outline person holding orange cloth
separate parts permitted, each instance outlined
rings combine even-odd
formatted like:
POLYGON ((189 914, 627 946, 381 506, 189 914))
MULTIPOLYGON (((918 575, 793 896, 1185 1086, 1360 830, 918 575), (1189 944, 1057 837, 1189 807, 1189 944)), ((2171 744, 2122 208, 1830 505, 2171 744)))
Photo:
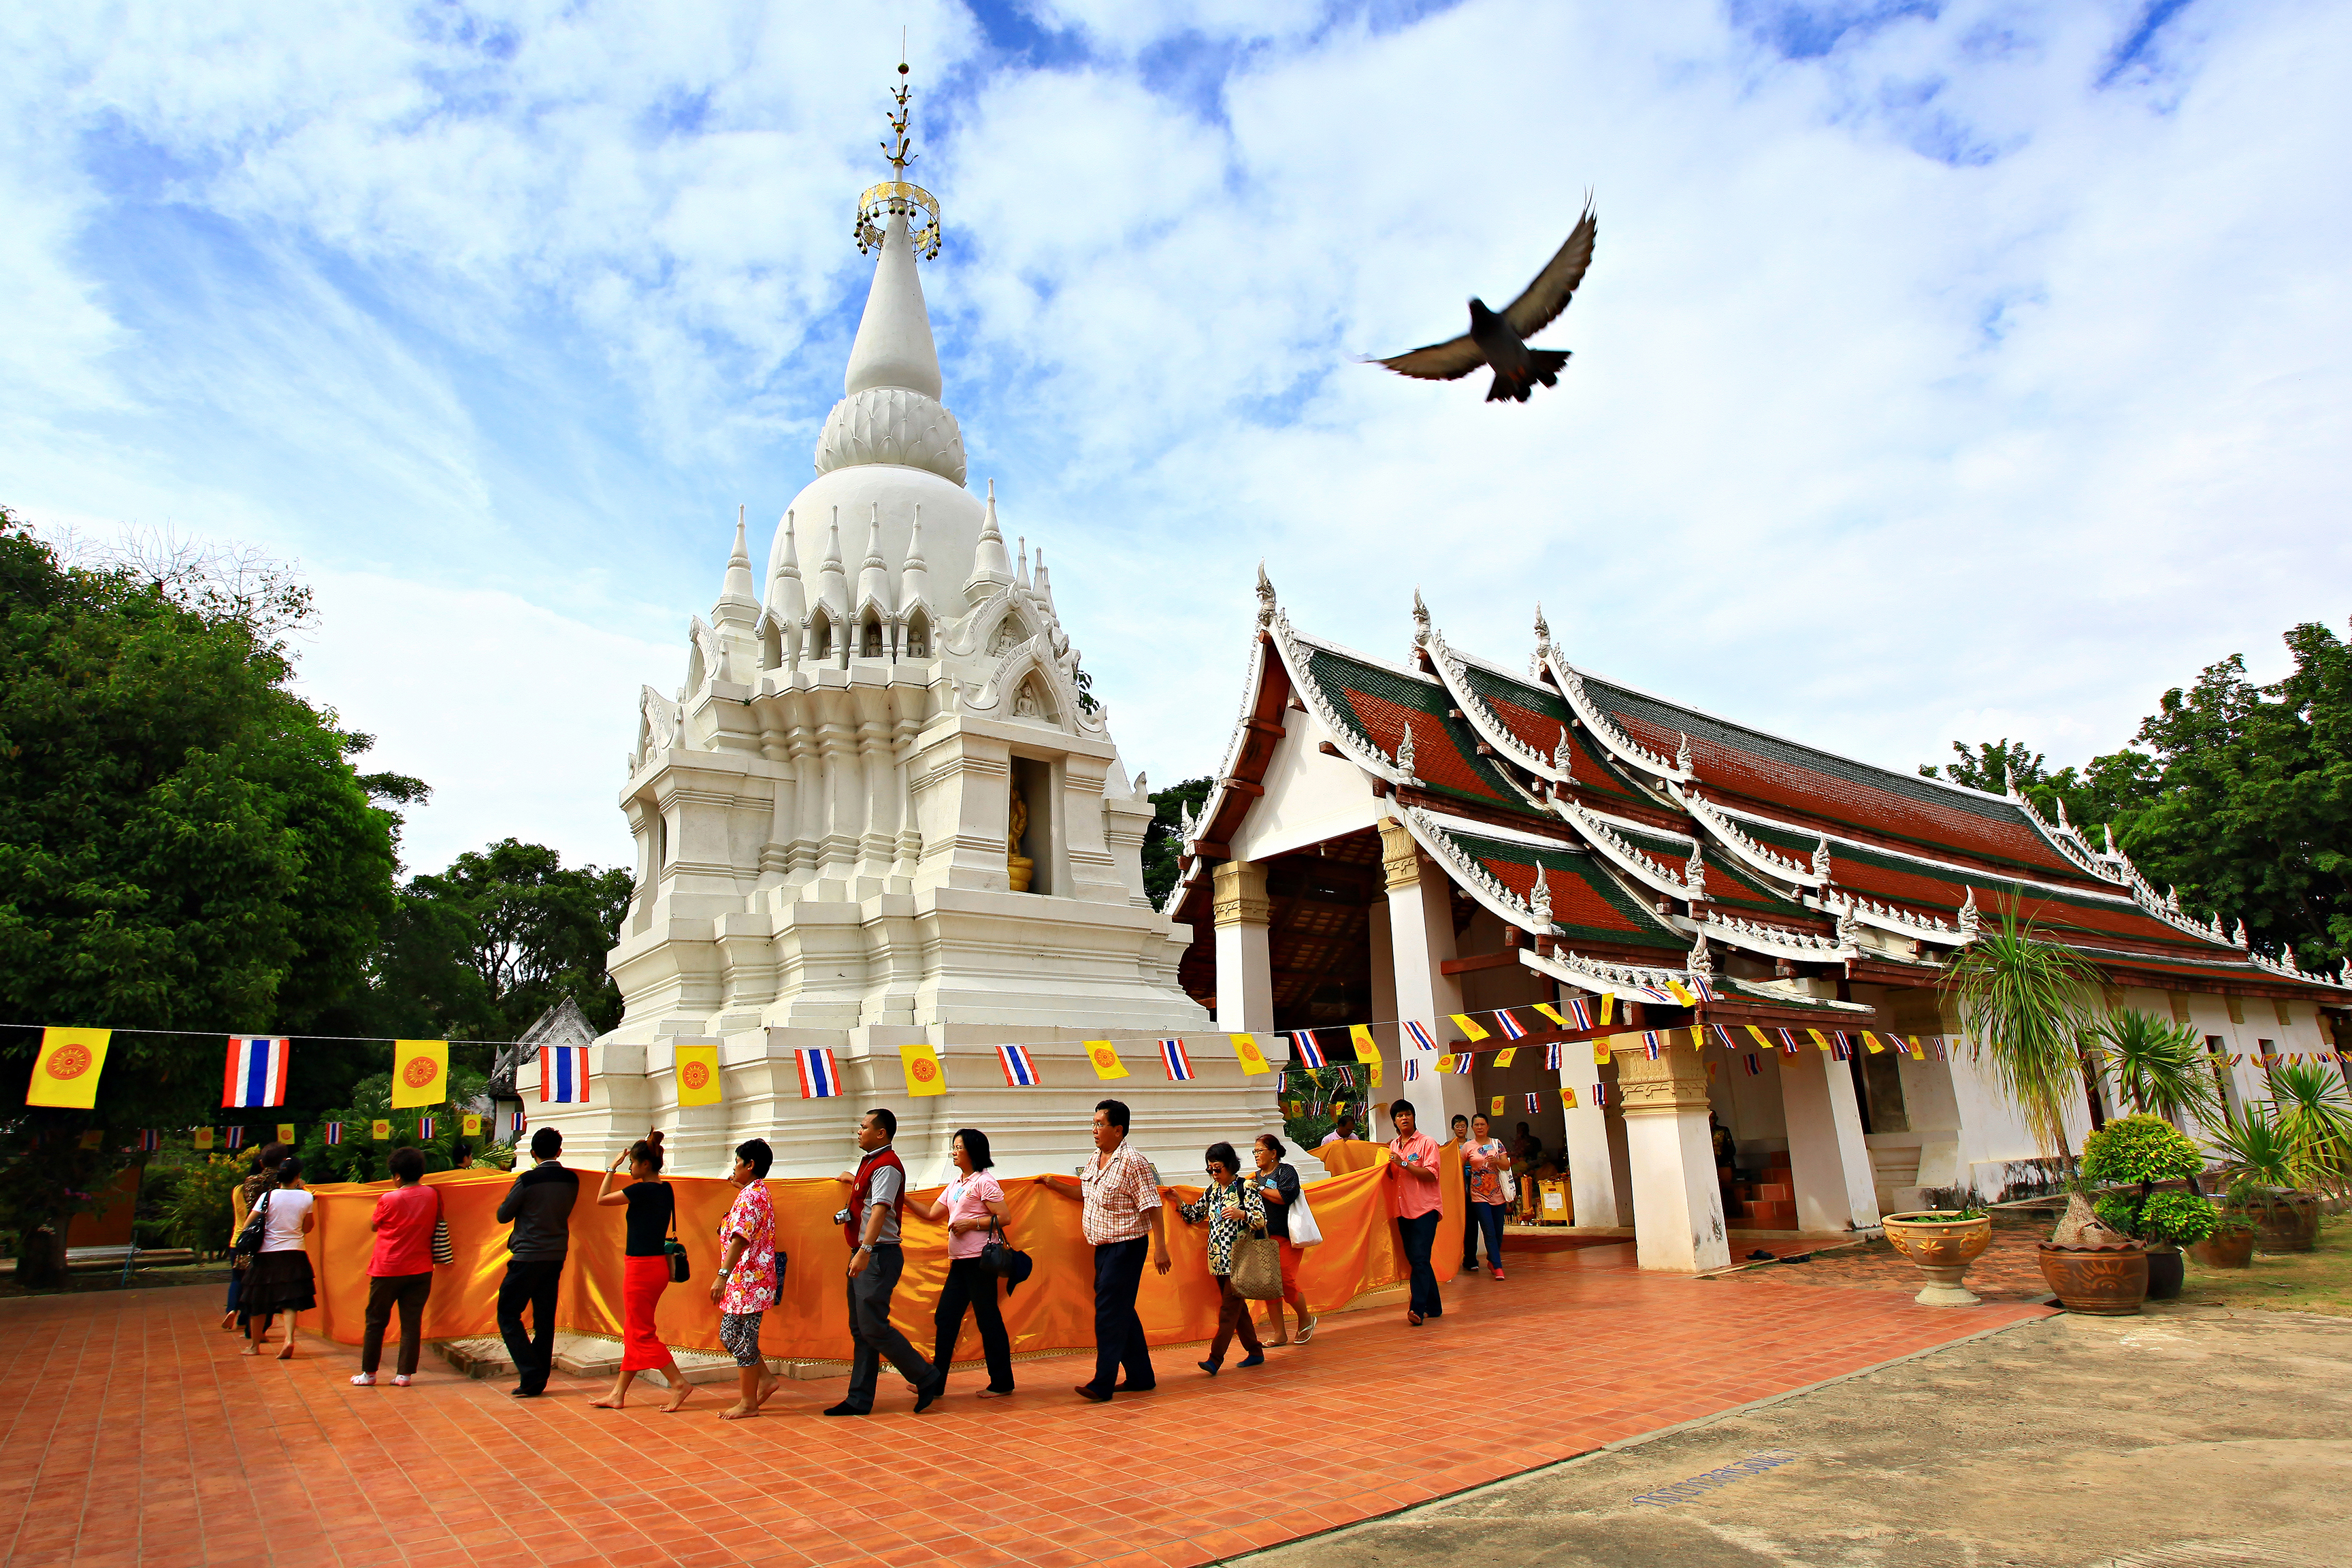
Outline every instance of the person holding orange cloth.
POLYGON ((593 1407, 618 1409, 625 1406, 626 1394, 639 1371, 662 1370, 673 1394, 663 1411, 673 1412, 684 1405, 693 1391, 656 1330, 656 1313, 662 1293, 673 1280, 666 1241, 675 1217, 675 1196, 668 1184, 658 1178, 664 1161, 661 1131, 650 1129, 646 1139, 636 1142, 605 1173, 596 1201, 599 1205, 626 1205, 624 1290, 624 1356, 612 1391, 592 1403, 593 1407), (629 1165, 633 1184, 615 1192, 612 1184, 625 1160, 629 1165))
POLYGON ((1396 1135, 1391 1142, 1384 1173, 1402 1249, 1411 1269, 1408 1322, 1415 1327, 1443 1313, 1443 1302, 1430 1258, 1442 1207, 1439 1146, 1429 1137, 1417 1131, 1414 1108, 1410 1100, 1399 1099, 1390 1107, 1396 1135))

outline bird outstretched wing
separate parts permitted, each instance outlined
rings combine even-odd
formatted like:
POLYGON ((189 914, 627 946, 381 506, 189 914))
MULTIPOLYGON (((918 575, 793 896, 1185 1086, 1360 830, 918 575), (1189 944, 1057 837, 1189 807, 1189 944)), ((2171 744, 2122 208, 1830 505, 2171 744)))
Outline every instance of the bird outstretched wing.
POLYGON ((1457 379, 1486 363, 1484 351, 1466 334, 1375 362, 1401 374, 1420 379, 1441 380, 1457 379))
POLYGON ((1531 337, 1554 320, 1565 309, 1591 262, 1597 229, 1595 213, 1589 204, 1582 216, 1561 247, 1524 291, 1499 314, 1522 340, 1531 337))

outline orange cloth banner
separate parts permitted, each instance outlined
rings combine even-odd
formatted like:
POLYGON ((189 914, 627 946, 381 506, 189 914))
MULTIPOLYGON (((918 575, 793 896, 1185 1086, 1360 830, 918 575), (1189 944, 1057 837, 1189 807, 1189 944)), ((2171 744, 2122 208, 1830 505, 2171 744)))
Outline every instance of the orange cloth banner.
MULTIPOLYGON (((1034 1273, 1003 1300, 1013 1352, 1082 1349, 1093 1345, 1093 1251, 1083 1237, 1076 1180, 1062 1175, 1004 1179, 1008 1240, 1034 1259, 1034 1273)), ((849 1254, 832 1215, 847 1195, 836 1178, 770 1179, 779 1250, 789 1257, 782 1305, 764 1314, 761 1348, 772 1359, 846 1360, 851 1354, 845 1272, 849 1254)), ((1326 1241, 1302 1253, 1298 1281, 1311 1311, 1330 1310, 1406 1275, 1381 1168, 1386 1146, 1360 1142, 1361 1166, 1304 1189, 1326 1241)), ((423 1327, 428 1340, 495 1335, 496 1296, 506 1268, 508 1227, 494 1218, 513 1178, 492 1169, 428 1174, 425 1182, 441 1194, 457 1258, 436 1270, 423 1327)), ((361 1342, 373 1235, 367 1226, 375 1200, 390 1183, 314 1185, 318 1223, 307 1244, 318 1278, 319 1308, 300 1315, 299 1327, 348 1344, 361 1342)), ((583 1171, 556 1314, 561 1328, 616 1337, 621 1331, 625 1207, 594 1204, 600 1173, 583 1171)), ((725 1180, 674 1177, 678 1236, 688 1250, 692 1279, 664 1292, 656 1318, 660 1337, 671 1346, 718 1352, 718 1311, 709 1294, 719 1252, 717 1232, 737 1193, 725 1180)), ((1186 1226, 1173 1205, 1198 1197, 1196 1186, 1162 1189, 1172 1268, 1164 1278, 1147 1267, 1137 1307, 1151 1344, 1193 1342, 1213 1335, 1219 1299, 1205 1261, 1206 1226, 1186 1226)), ((893 1321, 926 1352, 936 1338, 931 1317, 947 1269, 945 1226, 905 1215, 906 1268, 894 1298, 893 1321)), ((1458 1268, 1463 1211, 1459 1149, 1447 1145, 1441 1174, 1445 1212, 1432 1259, 1443 1279, 1458 1268)), ((958 1359, 980 1355, 976 1325, 967 1318, 958 1359)))

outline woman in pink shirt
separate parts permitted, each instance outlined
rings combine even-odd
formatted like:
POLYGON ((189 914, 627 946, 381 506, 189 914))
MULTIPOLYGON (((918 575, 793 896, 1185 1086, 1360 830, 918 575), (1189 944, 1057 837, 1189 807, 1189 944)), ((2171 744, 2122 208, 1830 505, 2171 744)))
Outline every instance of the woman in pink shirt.
POLYGON ((933 1360, 938 1387, 942 1393, 967 1309, 976 1317, 990 1382, 978 1397, 993 1399, 1013 1392, 1010 1344, 998 1300, 998 1279, 982 1260, 990 1228, 1005 1221, 1004 1195, 997 1180, 988 1173, 993 1162, 986 1134, 973 1128, 955 1132, 950 1153, 959 1174, 932 1204, 909 1195, 905 1202, 908 1210, 932 1223, 946 1223, 950 1233, 948 1273, 935 1313, 936 1338, 933 1360))
POLYGON ((422 1152, 411 1146, 394 1150, 386 1162, 397 1185, 379 1196, 369 1223, 376 1237, 369 1266, 370 1289, 365 1310, 361 1372, 350 1380, 357 1386, 374 1385, 385 1333, 394 1307, 399 1310, 401 1331, 394 1386, 409 1386, 416 1369, 422 1344, 421 1318, 433 1284, 432 1236, 442 1214, 439 1192, 421 1185, 425 1168, 422 1152))
POLYGON ((1409 1323, 1416 1326, 1443 1313, 1442 1298, 1430 1259, 1441 1210, 1440 1151, 1433 1140, 1417 1131, 1415 1110, 1410 1100, 1400 1099, 1390 1107, 1396 1135, 1391 1142, 1384 1172, 1402 1246, 1410 1268, 1409 1323))

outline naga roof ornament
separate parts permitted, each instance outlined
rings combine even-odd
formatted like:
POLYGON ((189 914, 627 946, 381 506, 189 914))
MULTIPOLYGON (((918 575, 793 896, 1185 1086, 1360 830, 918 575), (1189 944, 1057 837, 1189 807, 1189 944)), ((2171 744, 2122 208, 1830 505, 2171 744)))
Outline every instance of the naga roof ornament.
POLYGON ((1404 729, 1394 753, 1395 765, 1401 773, 1409 779, 1417 778, 1414 744, 1409 722, 1404 729))
POLYGON ((1417 586, 1413 592, 1413 607, 1412 614, 1415 628, 1412 641, 1415 648, 1425 647, 1429 641, 1432 628, 1431 616, 1417 586))
POLYGON ((1686 961, 1688 969, 1693 974, 1712 976, 1714 970, 1708 940, 1702 932, 1697 938, 1686 961))
POLYGON ((1675 768, 1686 775, 1691 774, 1693 770, 1692 752, 1689 741, 1686 733, 1680 733, 1675 762, 1675 768))
POLYGON ((1971 884, 1968 889, 1963 904, 1958 912, 1958 926, 1964 937, 1973 940, 1980 934, 1980 916, 1976 903, 1974 888, 1971 884))
POLYGON ((1255 591, 1257 601, 1256 626, 1262 632, 1269 627, 1277 611, 1278 606, 1275 590, 1265 571, 1264 560, 1259 563, 1255 591))
POLYGON ((1826 837, 1821 838, 1812 853, 1811 862, 1813 874, 1826 881, 1832 876, 1832 856, 1826 837))
POLYGON ((2242 916, 2237 921, 2231 940, 2234 945, 2242 950, 2250 949, 2250 941, 2247 925, 2244 920, 2242 916))
POLYGON ((1693 847, 1684 868, 1683 879, 1688 889, 1688 898, 1693 901, 1704 901, 1706 897, 1703 847, 1694 840, 1693 847))
POLYGON ((1539 866, 1537 870, 1528 905, 1542 932, 1549 933, 1553 925, 1552 910, 1547 878, 1539 866))
POLYGON ((1572 752, 1567 726, 1563 723, 1559 729, 1559 734, 1553 756, 1553 766, 1559 775, 1559 783, 1567 784, 1575 783, 1571 771, 1572 752))

